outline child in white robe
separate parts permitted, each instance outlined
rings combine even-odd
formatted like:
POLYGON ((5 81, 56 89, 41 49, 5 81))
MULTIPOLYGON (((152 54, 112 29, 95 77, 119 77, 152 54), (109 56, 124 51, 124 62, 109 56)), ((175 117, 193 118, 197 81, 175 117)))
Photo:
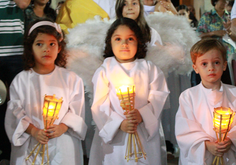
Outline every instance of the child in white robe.
POLYGON ((115 164, 119 165, 134 164, 140 165, 145 164, 152 165, 154 164, 161 165, 160 142, 159 131, 160 116, 166 99, 169 93, 163 72, 151 62, 143 59, 146 55, 146 45, 139 27, 134 20, 127 18, 118 18, 111 26, 107 33, 104 60, 102 66, 97 69, 93 77, 94 91, 94 98, 91 110, 92 110, 92 115, 97 127, 95 133, 91 149, 89 164, 92 165, 108 165, 115 164), (133 133, 137 131, 139 135, 142 144, 146 153, 146 161, 143 157, 136 162, 134 160, 127 161, 125 157, 128 133, 133 133), (116 94, 116 88, 125 85, 129 85, 130 84, 135 85, 135 110, 131 111, 125 115, 123 110, 120 105, 120 102, 116 94))
MULTIPOLYGON (((63 68, 66 63, 66 56, 64 50, 65 44, 60 26, 46 19, 35 21, 25 34, 24 54, 23 56, 25 63, 25 70, 18 74, 13 81, 10 87, 10 100, 8 104, 5 120, 5 126, 8 137, 12 145, 11 160, 10 159, 11 165, 31 165, 36 154, 30 155, 29 160, 25 160, 38 142, 41 144, 48 144, 49 160, 49 165, 83 165, 83 154, 81 142, 85 137, 87 127, 84 121, 84 117, 85 113, 84 108, 84 92, 82 79, 74 73, 63 68), (59 98, 63 97, 63 102, 58 117, 52 126, 44 130, 44 124, 42 115, 44 98, 45 95, 55 95, 59 98)), ((35 164, 41 164, 42 156, 40 153, 36 158, 35 164)), ((44 163, 48 161, 45 152, 44 163)))
POLYGON ((144 14, 144 8, 142 2, 142 0, 117 0, 116 3, 115 10, 116 8, 116 17, 119 18, 126 17, 135 20, 139 26, 142 32, 146 43, 148 43, 149 46, 153 46, 158 45, 158 46, 163 45, 161 38, 158 32, 154 29, 149 27, 145 19, 144 14))
POLYGON ((216 132, 213 129, 213 112, 215 107, 229 107, 234 111, 236 111, 236 89, 234 86, 223 84, 221 81, 222 72, 227 68, 226 54, 226 50, 222 43, 215 39, 203 39, 195 44, 191 49, 191 56, 195 72, 200 74, 202 81, 199 85, 186 90, 180 95, 179 102, 180 106, 176 115, 176 119, 175 132, 177 141, 180 148, 180 154, 179 165, 207 165, 212 164, 215 156, 223 156, 225 165, 235 165, 236 159, 236 136, 235 117, 231 129, 223 142, 217 142, 216 132))

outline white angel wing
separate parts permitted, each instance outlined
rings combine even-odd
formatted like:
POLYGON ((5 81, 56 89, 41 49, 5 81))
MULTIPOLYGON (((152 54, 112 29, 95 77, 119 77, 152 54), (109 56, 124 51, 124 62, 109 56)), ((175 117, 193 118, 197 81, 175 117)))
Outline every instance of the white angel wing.
POLYGON ((89 98, 92 93, 93 88, 92 79, 94 73, 98 67, 102 64, 103 60, 103 52, 105 41, 106 33, 108 29, 113 21, 103 20, 97 15, 94 20, 89 20, 83 24, 79 24, 72 29, 68 29, 69 33, 66 37, 67 45, 67 68, 75 72, 82 78, 85 85, 85 92, 89 92, 89 98))
POLYGON ((192 64, 190 54, 190 49, 199 39, 196 32, 190 27, 189 23, 186 18, 174 15, 170 15, 166 13, 156 12, 149 15, 146 19, 150 27, 154 28, 160 35, 164 46, 160 48, 161 47, 149 47, 147 54, 146 59, 151 61, 157 65, 164 73, 167 77, 168 72, 175 70, 175 73, 179 74, 183 74, 190 73, 192 69, 192 64))

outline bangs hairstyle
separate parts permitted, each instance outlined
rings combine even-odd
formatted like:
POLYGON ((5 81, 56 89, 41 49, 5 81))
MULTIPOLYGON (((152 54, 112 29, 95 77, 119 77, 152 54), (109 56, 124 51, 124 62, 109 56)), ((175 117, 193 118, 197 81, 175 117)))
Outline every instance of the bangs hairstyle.
MULTIPOLYGON (((141 30, 142 31, 145 42, 150 42, 151 40, 151 35, 150 30, 151 30, 146 21, 144 15, 144 9, 143 5, 142 0, 137 0, 139 1, 140 9, 139 15, 137 19, 136 20, 137 23, 141 30)), ((116 18, 123 18, 122 12, 123 14, 123 8, 125 4, 125 1, 127 0, 117 0, 116 3, 115 8, 116 14, 116 18)))
POLYGON ((215 49, 219 51, 220 51, 221 54, 224 62, 227 60, 226 57, 227 52, 226 48, 222 43, 222 42, 216 39, 212 38, 205 38, 207 39, 203 39, 199 41, 195 44, 192 47, 190 51, 191 57, 193 63, 194 65, 196 63, 196 59, 204 54, 210 50, 215 49))
POLYGON ((103 57, 105 58, 115 56, 112 50, 111 39, 112 36, 115 31, 119 26, 123 25, 128 27, 135 33, 135 37, 136 37, 138 43, 137 47, 137 51, 135 55, 135 59, 138 58, 138 59, 145 58, 146 54, 146 44, 143 38, 143 36, 139 27, 135 21, 131 19, 127 18, 119 18, 112 24, 107 32, 107 35, 105 40, 105 44, 106 44, 103 57))
MULTIPOLYGON (((47 25, 40 26, 36 28, 31 32, 29 36, 28 35, 30 28, 36 23, 42 21, 49 21, 53 23, 55 23, 49 19, 40 19, 31 23, 29 27, 25 33, 24 38, 24 54, 23 52, 24 68, 25 70, 29 70, 31 68, 35 66, 35 61, 33 52, 32 47, 34 42, 36 38, 39 33, 42 33, 54 36, 56 39, 58 43, 58 47, 61 49, 57 56, 56 61, 55 59, 55 64, 61 67, 65 67, 66 63, 66 59, 65 46, 66 44, 63 38, 62 41, 60 41, 61 37, 61 35, 54 27, 47 25)), ((64 39, 64 34, 62 31, 62 33, 64 39)))

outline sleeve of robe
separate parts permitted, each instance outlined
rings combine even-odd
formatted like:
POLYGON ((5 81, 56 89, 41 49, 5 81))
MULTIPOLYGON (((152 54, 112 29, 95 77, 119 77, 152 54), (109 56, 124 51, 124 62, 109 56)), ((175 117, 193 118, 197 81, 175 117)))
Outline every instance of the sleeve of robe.
POLYGON ((210 136, 202 129, 202 125, 196 121, 195 117, 193 113, 193 107, 191 99, 189 97, 188 92, 185 91, 185 92, 180 95, 179 102, 179 107, 178 111, 176 115, 175 132, 177 141, 184 158, 187 159, 190 164, 195 164, 197 165, 204 164, 205 154, 206 149, 205 146, 205 141, 208 140, 213 141, 214 139, 210 136))
POLYGON ((84 87, 82 79, 78 77, 75 73, 71 73, 71 78, 69 84, 71 92, 69 100, 70 98, 69 104, 68 111, 63 118, 61 122, 62 123, 63 123, 69 127, 68 132, 73 136, 81 140, 84 140, 86 134, 87 128, 87 126, 84 119, 85 119, 85 106, 84 101, 85 103, 84 96, 84 87))
POLYGON ((141 128, 143 132, 146 137, 147 141, 151 139, 158 134, 159 128, 160 119, 160 115, 162 111, 167 97, 169 93, 169 92, 165 78, 165 77, 162 71, 150 62, 149 63, 149 89, 148 104, 138 109, 142 117, 143 121, 141 124, 141 128))
POLYGON ((109 89, 109 82, 107 78, 106 77, 104 68, 100 67, 95 73, 93 78, 92 81, 94 85, 94 97, 93 104, 91 108, 94 121, 96 124, 99 130, 99 135, 103 140, 106 144, 111 142, 118 131, 121 123, 124 119, 124 118, 112 109, 110 108, 109 89))
POLYGON ((23 104, 25 98, 24 95, 26 91, 25 91, 21 89, 25 89, 27 84, 22 84, 21 77, 20 79, 18 75, 13 81, 11 85, 10 86, 10 99, 8 103, 5 119, 5 129, 9 139, 12 144, 16 146, 20 146, 24 144, 24 142, 31 136, 27 133, 25 133, 25 131, 28 127, 30 123, 32 123, 31 119, 26 114, 23 104))

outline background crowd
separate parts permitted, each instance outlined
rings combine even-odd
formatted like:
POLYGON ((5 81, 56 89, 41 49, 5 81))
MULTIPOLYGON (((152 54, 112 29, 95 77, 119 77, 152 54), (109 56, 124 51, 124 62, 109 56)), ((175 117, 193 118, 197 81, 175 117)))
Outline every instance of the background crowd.
MULTIPOLYGON (((82 24, 98 15, 105 20, 114 20, 122 16, 115 10, 116 0, 68 0, 59 2, 56 9, 51 8, 51 0, 0 0, 0 78, 8 88, 16 75, 23 70, 23 62, 22 57, 23 51, 24 36, 31 23, 38 19, 43 19, 47 18, 58 23, 67 36, 71 29, 75 28, 78 24, 82 24)), ((149 26, 145 19, 156 12, 167 13, 173 17, 177 16, 186 18, 185 22, 187 21, 192 30, 200 39, 209 38, 215 38, 224 44, 227 50, 227 57, 228 65, 221 78, 222 82, 228 84, 235 85, 234 58, 235 52, 236 30, 236 20, 231 21, 231 13, 234 2, 233 0, 211 0, 213 9, 202 14, 201 18, 197 20, 193 6, 187 6, 183 4, 178 6, 174 6, 171 0, 142 0, 143 7, 140 11, 142 16, 137 22, 142 32, 145 36, 145 42, 150 44, 149 46, 165 47, 169 45, 162 42, 161 35, 156 30, 149 26), (152 42, 152 40, 155 33, 155 38, 152 42)), ((184 76, 174 75, 179 82, 186 85, 179 86, 178 92, 169 90, 177 95, 171 95, 164 108, 169 109, 168 104, 177 106, 171 108, 172 117, 169 119, 174 123, 174 117, 178 108, 178 103, 173 103, 173 97, 177 101, 180 93, 191 86, 195 86, 201 82, 200 76, 190 69, 184 76)), ((0 165, 7 164, 10 159, 11 147, 10 143, 5 132, 4 123, 7 105, 7 101, 2 105, 0 105, 0 165)), ((175 154, 178 148, 174 133, 174 124, 168 125, 162 124, 166 138, 165 140, 169 158, 175 154)), ((94 132, 94 128, 91 119, 87 120, 85 119, 88 129, 84 144, 84 151, 85 157, 89 157, 90 149, 94 132)), ((86 117, 91 118, 89 99, 86 97, 86 117)), ((173 84, 173 74, 168 72, 169 76, 167 82, 168 85, 173 84)), ((166 119, 170 112, 167 113, 163 112, 162 120, 166 119)))

